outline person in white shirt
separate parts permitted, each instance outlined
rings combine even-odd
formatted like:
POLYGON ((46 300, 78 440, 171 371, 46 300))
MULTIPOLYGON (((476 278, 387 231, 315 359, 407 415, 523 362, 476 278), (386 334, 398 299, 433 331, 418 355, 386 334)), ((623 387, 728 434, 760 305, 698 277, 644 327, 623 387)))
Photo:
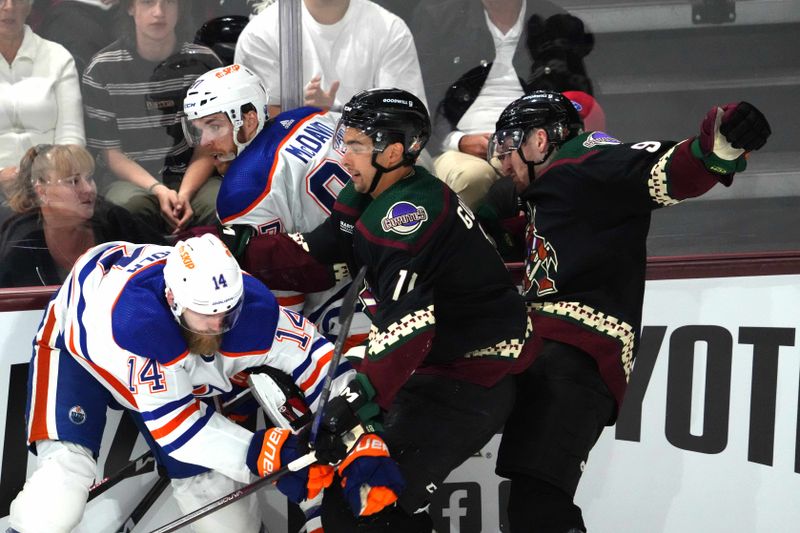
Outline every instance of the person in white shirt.
POLYGON ((0 96, 0 192, 17 177, 19 160, 29 148, 41 144, 85 144, 82 103, 75 63, 67 50, 60 45, 37 36, 25 22, 31 10, 32 0, 0 0, 0 96))
POLYGON ((527 20, 535 15, 545 18, 564 11, 551 2, 540 0, 486 0, 471 2, 463 0, 442 0, 438 2, 421 3, 415 11, 411 25, 415 36, 434 124, 431 151, 434 156, 434 174, 450 186, 471 209, 476 209, 498 176, 485 159, 489 137, 502 110, 511 102, 526 93, 525 81, 529 77, 533 61, 527 48, 527 20))
MULTIPOLYGON (((337 111, 359 91, 379 87, 395 87, 407 90, 425 101, 425 95, 419 63, 412 35, 406 24, 400 18, 369 0, 303 0, 302 5, 302 66, 304 86, 304 105, 337 111)), ((270 4, 251 20, 238 39, 234 62, 245 65, 258 75, 270 90, 270 116, 274 116, 280 109, 280 79, 279 24, 278 1, 270 4)))

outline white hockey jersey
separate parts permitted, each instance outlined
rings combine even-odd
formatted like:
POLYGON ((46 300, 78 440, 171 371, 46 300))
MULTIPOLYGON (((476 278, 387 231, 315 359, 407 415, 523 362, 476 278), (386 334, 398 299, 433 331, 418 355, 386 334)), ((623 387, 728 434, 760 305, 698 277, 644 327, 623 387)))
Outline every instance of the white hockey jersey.
MULTIPOLYGON (((250 144, 231 164, 224 177, 217 199, 217 214, 223 225, 246 225, 255 228, 259 234, 300 233, 313 230, 329 216, 339 193, 351 178, 341 162, 342 154, 334 149, 332 140, 336 130, 336 121, 331 114, 312 107, 304 107, 281 113, 269 122, 250 144)), ((349 278, 329 290, 304 296, 294 293, 276 292, 280 304, 302 312, 330 338, 335 338, 339 330, 339 314, 342 298, 350 282, 349 278)), ((355 315, 350 329, 351 344, 366 338, 371 322, 361 311, 355 315)))
MULTIPOLYGON (((251 367, 268 364, 290 375, 303 392, 313 411, 316 407, 333 353, 333 346, 320 335, 314 325, 297 313, 280 307, 264 285, 250 276, 244 275, 243 309, 235 326, 223 335, 220 351, 210 356, 190 353, 178 325, 166 303, 163 268, 171 247, 113 242, 97 246, 84 254, 48 307, 34 345, 39 361, 45 361, 48 350, 67 351, 94 377, 108 389, 122 406, 140 412, 153 438, 175 459, 207 467, 244 483, 252 477, 244 461, 252 434, 216 412, 199 398, 231 391, 231 376, 251 367)), ((337 370, 332 393, 337 394, 352 377, 355 371, 343 360, 337 370)), ((34 367, 33 384, 38 370, 34 367)))

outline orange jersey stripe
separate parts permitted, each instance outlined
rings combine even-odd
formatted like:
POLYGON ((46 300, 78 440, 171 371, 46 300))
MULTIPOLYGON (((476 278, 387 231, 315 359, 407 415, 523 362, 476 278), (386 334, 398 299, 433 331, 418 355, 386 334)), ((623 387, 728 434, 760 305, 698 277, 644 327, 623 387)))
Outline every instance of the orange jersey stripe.
POLYGON ((119 394, 134 407, 138 409, 137 403, 128 387, 122 383, 109 372, 103 368, 86 359, 80 358, 85 362, 106 382, 119 394))
POLYGON ((196 400, 169 422, 163 426, 155 430, 150 431, 151 435, 156 439, 159 439, 169 434, 191 415, 200 409, 200 402, 196 400))
POLYGON ((368 338, 369 334, 367 332, 362 334, 354 334, 349 336, 344 343, 343 349, 343 353, 346 353, 349 349, 360 345, 368 338))
POLYGON ((305 392, 312 386, 317 379, 323 368, 327 363, 331 361, 333 354, 333 350, 331 350, 321 358, 318 361, 316 365, 314 370, 309 378, 300 385, 301 390, 305 392))
POLYGON ((276 299, 279 304, 284 307, 289 307, 297 305, 304 303, 305 296, 302 294, 291 296, 277 296, 276 299))
POLYGON ((188 349, 172 360, 162 364, 164 365, 162 366, 171 366, 179 362, 189 355, 189 353, 188 349))
POLYGON ((41 339, 37 342, 38 348, 36 359, 36 390, 34 399, 33 418, 31 424, 30 438, 31 442, 48 437, 47 422, 47 410, 49 375, 52 351, 49 341, 52 335, 55 324, 54 306, 50 306, 41 339))

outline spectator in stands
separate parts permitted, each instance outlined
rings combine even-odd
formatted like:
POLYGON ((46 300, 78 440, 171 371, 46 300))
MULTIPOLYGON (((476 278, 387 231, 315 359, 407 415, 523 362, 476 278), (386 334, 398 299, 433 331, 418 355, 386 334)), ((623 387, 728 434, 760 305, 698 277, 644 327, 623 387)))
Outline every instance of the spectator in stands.
POLYGON ((207 71, 222 65, 218 58, 209 48, 188 42, 194 30, 187 17, 189 0, 121 0, 120 11, 126 26, 122 37, 95 55, 83 76, 88 146, 99 151, 99 189, 108 199, 164 231, 181 231, 189 225, 210 223, 215 217, 215 202, 220 180, 212 175, 215 167, 211 158, 191 149, 185 141, 180 119, 184 94, 196 78, 207 71))
POLYGON ((32 0, 0 0, 0 118, 0 194, 15 180, 18 170, 18 164, 26 150, 39 143, 85 143, 84 128, 78 77, 73 59, 61 45, 43 39, 34 33, 25 22, 31 10, 32 0))
POLYGON ((99 199, 93 178, 94 160, 86 149, 77 145, 40 145, 27 151, 20 164, 20 171, 10 190, 9 203, 18 215, 5 221, 0 232, 0 287, 13 287, 39 285, 56 285, 62 282, 78 257, 90 247, 103 242, 121 240, 143 243, 164 243, 159 234, 136 220, 125 210, 99 199))
MULTIPOLYGON (((379 87, 397 87, 408 91, 425 100, 422 78, 413 38, 407 26, 400 18, 369 0, 302 0, 302 64, 305 105, 337 110, 355 94, 361 90, 379 87)), ((280 77, 279 28, 278 3, 261 2, 257 8, 264 8, 250 22, 240 36, 236 48, 235 62, 245 65, 258 75, 270 90, 270 117, 280 112, 280 77)))
POLYGON ((37 32, 43 37, 63 45, 72 55, 75 61, 79 75, 82 74, 91 59, 98 51, 107 46, 116 39, 115 28, 115 22, 119 0, 62 0, 54 3, 44 13, 37 32))
POLYGON ((429 105, 434 122, 434 132, 429 146, 434 157, 434 174, 447 183, 471 208, 476 208, 497 177, 485 158, 489 137, 501 112, 509 103, 527 92, 526 79, 530 78, 533 62, 528 45, 526 20, 535 15, 546 18, 564 11, 546 0, 440 0, 420 3, 414 12, 411 27, 415 37, 429 105))

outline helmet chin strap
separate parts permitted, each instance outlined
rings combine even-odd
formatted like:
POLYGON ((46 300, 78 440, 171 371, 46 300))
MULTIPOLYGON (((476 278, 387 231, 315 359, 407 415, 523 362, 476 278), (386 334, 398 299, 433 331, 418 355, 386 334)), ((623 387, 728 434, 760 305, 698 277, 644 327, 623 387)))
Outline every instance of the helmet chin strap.
POLYGON ((535 167, 540 165, 547 161, 552 154, 556 147, 555 143, 548 142, 548 148, 546 152, 542 158, 538 161, 529 161, 525 156, 522 149, 521 145, 517 148, 517 152, 521 160, 526 164, 528 171, 529 178, 532 182, 535 177, 535 167))
POLYGON ((260 123, 253 135, 250 139, 243 143, 238 140, 238 134, 244 124, 244 121, 239 121, 239 125, 234 123, 233 136, 233 141, 237 149, 237 154, 232 154, 226 155, 224 159, 219 158, 224 161, 230 161, 234 159, 243 152, 262 130, 264 126, 272 119, 268 119, 260 123))
POLYGON ((175 299, 174 294, 169 287, 165 287, 165 296, 168 301, 168 304, 175 320, 182 326, 182 316, 185 308, 178 303, 175 299), (171 305, 169 305, 169 300, 172 299, 171 305))
POLYGON ((371 161, 372 165, 376 170, 376 173, 374 177, 371 185, 366 194, 371 194, 376 188, 380 180, 385 173, 392 171, 406 164, 406 160, 405 157, 397 164, 391 167, 385 167, 381 165, 377 162, 377 157, 378 153, 373 152, 371 161))

